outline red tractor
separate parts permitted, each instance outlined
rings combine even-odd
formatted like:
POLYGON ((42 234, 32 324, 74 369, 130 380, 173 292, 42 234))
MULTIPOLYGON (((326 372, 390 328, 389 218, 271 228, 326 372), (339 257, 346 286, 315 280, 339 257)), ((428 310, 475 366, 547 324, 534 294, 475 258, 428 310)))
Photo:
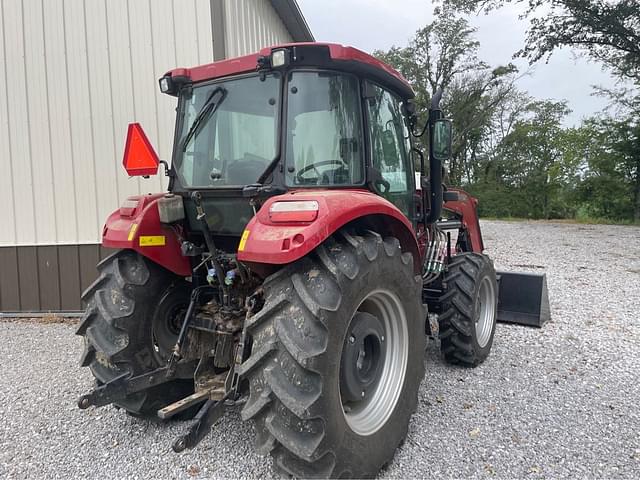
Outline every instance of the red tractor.
MULTIPOLYGON (((189 431, 173 443, 175 452, 196 446, 229 405, 242 405, 242 418, 255 421, 258 451, 272 454, 277 472, 298 477, 367 477, 376 475, 404 439, 424 374, 424 349, 430 331, 429 312, 436 321, 445 360, 473 368, 486 359, 492 346, 498 310, 498 280, 491 260, 485 254, 476 211, 477 201, 465 192, 442 186, 443 163, 450 155, 451 125, 439 108, 440 93, 435 94, 424 129, 418 127, 411 85, 391 67, 356 49, 333 44, 306 43, 266 48, 255 54, 188 69, 171 70, 159 80, 161 91, 178 99, 172 165, 158 159, 139 124, 130 125, 123 165, 131 175, 154 175, 161 163, 169 181, 169 192, 130 197, 106 220, 102 245, 119 250, 98 265, 99 277, 82 295, 87 309, 77 333, 85 338, 82 366, 89 366, 98 384, 78 401, 80 408, 113 404, 136 416, 195 417, 189 431), (429 135, 428 159, 412 142, 421 131, 429 135)), ((549 316, 543 278, 515 275, 507 285, 502 278, 504 320, 539 322, 549 316), (534 307, 521 308, 523 295, 534 307)))

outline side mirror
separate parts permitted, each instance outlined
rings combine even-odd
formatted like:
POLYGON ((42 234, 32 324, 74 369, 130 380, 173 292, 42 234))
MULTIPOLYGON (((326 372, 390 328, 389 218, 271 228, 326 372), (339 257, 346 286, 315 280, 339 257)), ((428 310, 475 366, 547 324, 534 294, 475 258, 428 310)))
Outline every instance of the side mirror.
POLYGON ((433 130, 433 135, 432 140, 433 144, 433 156, 439 161, 444 162, 450 159, 452 151, 452 124, 450 120, 446 119, 439 119, 434 121, 433 130))
POLYGON ((147 176, 157 174, 158 167, 160 162, 157 154, 139 123, 131 123, 128 127, 127 137, 123 159, 123 165, 129 176, 147 176))

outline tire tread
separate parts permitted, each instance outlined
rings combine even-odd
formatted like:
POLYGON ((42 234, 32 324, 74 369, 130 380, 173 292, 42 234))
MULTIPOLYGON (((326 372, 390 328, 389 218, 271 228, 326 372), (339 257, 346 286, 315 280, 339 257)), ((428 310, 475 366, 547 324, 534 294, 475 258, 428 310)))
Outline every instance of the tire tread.
MULTIPOLYGON (((241 413, 243 420, 254 419, 257 431, 256 448, 263 453, 270 452, 274 459, 274 468, 281 474, 302 478, 329 477, 344 473, 336 471, 336 455, 331 446, 324 442, 326 425, 329 421, 317 407, 322 391, 322 377, 312 369, 314 362, 326 355, 329 335, 326 315, 339 309, 342 301, 342 287, 359 275, 361 262, 374 262, 382 255, 389 257, 400 257, 398 265, 409 272, 415 283, 413 287, 418 298, 421 285, 419 277, 414 277, 412 256, 401 252, 400 244, 396 238, 384 239, 379 234, 371 233, 360 236, 341 231, 307 257, 294 264, 286 266, 264 283, 266 305, 248 322, 248 333, 254 337, 254 349, 239 371, 250 383, 249 398, 241 413)), ((372 475, 377 472, 365 472, 372 475)))

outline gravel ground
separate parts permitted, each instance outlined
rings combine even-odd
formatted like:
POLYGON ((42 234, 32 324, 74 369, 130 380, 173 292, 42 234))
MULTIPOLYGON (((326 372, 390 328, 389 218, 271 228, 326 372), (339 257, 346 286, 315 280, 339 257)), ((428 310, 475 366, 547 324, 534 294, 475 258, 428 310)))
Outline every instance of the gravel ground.
MULTIPOLYGON (((640 281, 640 232, 639 228, 538 223, 483 222, 485 243, 498 268, 547 272, 553 320, 541 330, 499 324, 491 356, 481 367, 472 370, 447 366, 440 360, 437 342, 430 342, 426 352, 427 374, 420 391, 419 406, 410 426, 409 437, 380 477, 387 478, 426 477, 467 478, 546 478, 573 477, 640 478, 640 469, 640 281)), ((231 410, 196 450, 178 455, 169 450, 171 442, 188 424, 178 422, 165 424, 135 419, 111 407, 78 411, 75 398, 90 388, 92 381, 88 371, 77 366, 82 344, 71 325, 0 321, 0 414, 0 478, 187 478, 270 477, 270 460, 252 452, 252 426, 241 422, 237 411, 231 410)))

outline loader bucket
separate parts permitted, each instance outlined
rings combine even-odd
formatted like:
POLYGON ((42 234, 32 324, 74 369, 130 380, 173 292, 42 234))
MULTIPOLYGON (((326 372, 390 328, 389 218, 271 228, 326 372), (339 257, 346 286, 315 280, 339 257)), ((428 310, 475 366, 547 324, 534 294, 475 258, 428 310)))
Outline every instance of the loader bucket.
POLYGON ((506 272, 496 272, 499 284, 499 291, 497 321, 537 327, 541 327, 544 323, 550 319, 550 310, 546 278, 545 274, 506 272))

